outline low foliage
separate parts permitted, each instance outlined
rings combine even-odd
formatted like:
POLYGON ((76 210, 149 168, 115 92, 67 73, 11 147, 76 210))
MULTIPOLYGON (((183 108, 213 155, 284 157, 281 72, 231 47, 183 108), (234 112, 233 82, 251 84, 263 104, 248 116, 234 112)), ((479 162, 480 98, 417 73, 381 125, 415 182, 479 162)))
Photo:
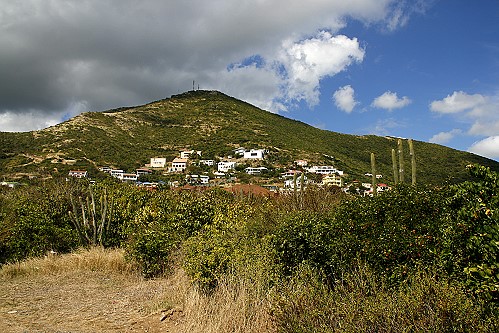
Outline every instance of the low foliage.
POLYGON ((163 191, 159 193, 140 209, 127 228, 128 241, 126 246, 129 257, 142 265, 145 276, 159 275, 168 271, 172 264, 171 257, 182 242, 192 236, 204 226, 212 222, 215 210, 221 203, 225 194, 219 191, 211 191, 204 193, 163 191))
MULTIPOLYGON (((314 188, 273 198, 230 193, 219 189, 200 191, 159 190, 154 192, 123 184, 99 183, 92 188, 97 198, 106 191, 114 206, 104 247, 122 246, 128 259, 138 265, 144 276, 155 277, 182 267, 194 285, 208 297, 227 281, 243 280, 256 287, 260 298, 274 290, 286 297, 274 299, 274 318, 283 331, 350 331, 358 324, 359 330, 398 331, 403 326, 388 326, 397 322, 413 331, 467 331, 466 327, 484 331, 497 324, 498 276, 499 231, 497 213, 499 189, 499 175, 483 167, 471 165, 468 169, 474 181, 438 188, 402 185, 374 197, 352 197, 338 191, 314 188), (340 305, 346 303, 350 305, 341 310, 340 305)), ((20 260, 26 257, 44 255, 47 251, 68 252, 82 244, 68 214, 73 208, 70 197, 88 196, 88 183, 53 183, 0 192, 0 250, 2 263, 20 260)))
POLYGON ((364 264, 358 262, 354 269, 345 272, 342 280, 332 290, 321 281, 321 273, 307 265, 302 265, 290 280, 278 285, 271 297, 271 311, 272 317, 279 332, 488 332, 495 332, 499 324, 498 317, 487 313, 481 301, 469 297, 464 289, 446 279, 439 279, 423 270, 418 270, 410 275, 406 283, 394 289, 387 286, 378 277, 377 273, 364 264))
POLYGON ((446 231, 450 248, 448 252, 458 266, 458 272, 464 272, 466 283, 472 290, 489 300, 499 301, 499 174, 491 172, 488 168, 474 165, 467 167, 475 180, 453 186, 454 195, 448 200, 453 212, 452 223, 446 231))

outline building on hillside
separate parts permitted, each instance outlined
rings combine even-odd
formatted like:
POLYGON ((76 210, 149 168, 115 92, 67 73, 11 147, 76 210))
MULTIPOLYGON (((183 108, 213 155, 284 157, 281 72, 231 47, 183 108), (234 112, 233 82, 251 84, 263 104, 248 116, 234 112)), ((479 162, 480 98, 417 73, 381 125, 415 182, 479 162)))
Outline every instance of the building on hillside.
POLYGON ((102 166, 104 167, 99 167, 99 171, 103 172, 110 173, 111 169, 111 168, 107 166, 102 166))
POLYGON ((117 178, 122 179, 122 175, 124 174, 124 170, 118 169, 114 169, 110 171, 111 176, 117 178))
POLYGON ((322 184, 328 186, 335 185, 333 186, 343 187, 343 181, 342 177, 337 174, 329 174, 322 177, 322 184))
POLYGON ((243 147, 240 147, 234 150, 234 154, 237 156, 244 156, 244 154, 246 151, 247 150, 243 147))
POLYGON ((166 158, 151 158, 150 161, 150 167, 153 168, 165 168, 167 162, 166 158))
POLYGON ((195 185, 208 185, 209 183, 209 176, 205 175, 186 175, 186 181, 188 184, 195 185))
POLYGON ((295 160, 294 163, 298 166, 302 167, 306 167, 308 164, 309 163, 305 160, 295 160))
POLYGON ((281 178, 285 179, 290 178, 294 178, 295 176, 299 177, 302 172, 298 170, 289 170, 281 174, 281 178))
POLYGON ((88 172, 85 170, 70 170, 68 175, 72 177, 79 178, 87 178, 88 176, 88 172))
POLYGON ((236 164, 237 166, 236 162, 230 161, 222 161, 217 164, 217 170, 220 172, 224 172, 224 173, 229 171, 235 169, 236 164))
POLYGON ((188 159, 182 158, 176 158, 172 161, 172 165, 170 169, 169 168, 169 172, 181 172, 185 171, 187 167, 188 159))
POLYGON ((247 174, 253 175, 260 174, 263 172, 267 171, 269 170, 265 167, 248 167, 244 169, 247 174))
POLYGON ((215 162, 214 160, 200 160, 199 163, 205 165, 210 166, 214 166, 215 162))
POLYGON ((194 154, 198 154, 196 155, 201 156, 202 152, 200 151, 188 150, 190 151, 181 151, 180 154, 180 158, 184 159, 188 159, 194 155, 194 154))
POLYGON ((333 174, 343 175, 343 171, 338 170, 332 166, 312 166, 308 168, 307 167, 307 171, 311 173, 315 173, 324 175, 333 174))
POLYGON ((122 173, 118 178, 122 180, 124 182, 136 182, 138 179, 138 175, 135 173, 122 173))
MULTIPOLYGON (((379 179, 383 178, 382 174, 376 174, 376 178, 379 179)), ((372 177, 372 173, 365 173, 365 176, 368 177, 372 177)))
POLYGON ((22 184, 18 182, 12 182, 2 181, 0 184, 2 186, 4 186, 10 188, 14 188, 22 184))
POLYGON ((265 153, 266 155, 266 150, 262 149, 252 149, 250 150, 244 151, 243 158, 248 159, 264 159, 265 153))
POLYGON ((377 191, 378 193, 387 191, 391 189, 388 185, 383 183, 379 183, 378 185, 377 183, 377 191))
POLYGON ((152 170, 145 168, 139 168, 141 169, 136 169, 136 172, 137 176, 147 175, 152 174, 152 170))

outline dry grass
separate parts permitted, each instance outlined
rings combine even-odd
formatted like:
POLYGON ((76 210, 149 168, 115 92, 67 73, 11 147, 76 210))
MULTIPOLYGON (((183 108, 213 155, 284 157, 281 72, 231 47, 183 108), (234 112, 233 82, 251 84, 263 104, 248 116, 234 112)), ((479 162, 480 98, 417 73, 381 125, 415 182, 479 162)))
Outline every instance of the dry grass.
POLYGON ((234 282, 226 281, 221 283, 217 289, 209 296, 192 289, 186 299, 185 307, 185 326, 186 332, 203 332, 207 333, 226 332, 275 332, 269 313, 269 309, 270 305, 265 295, 258 295, 257 289, 250 283, 246 281, 240 282, 234 282))
POLYGON ((137 275, 137 270, 134 265, 124 260, 124 251, 119 249, 109 250, 100 247, 96 247, 89 250, 81 249, 72 254, 60 255, 49 253, 44 258, 34 258, 21 262, 3 266, 0 272, 0 279, 13 278, 21 276, 50 275, 58 275, 70 271, 95 271, 124 274, 133 275, 137 275))
POLYGON ((195 332, 269 332, 273 331, 269 325, 267 306, 264 301, 257 301, 250 286, 237 285, 229 283, 224 284, 211 295, 204 295, 192 287, 183 271, 179 269, 173 274, 167 277, 149 280, 143 279, 133 265, 126 263, 122 250, 105 250, 100 247, 65 255, 49 255, 44 258, 32 259, 20 263, 3 266, 0 272, 0 332, 195 332))

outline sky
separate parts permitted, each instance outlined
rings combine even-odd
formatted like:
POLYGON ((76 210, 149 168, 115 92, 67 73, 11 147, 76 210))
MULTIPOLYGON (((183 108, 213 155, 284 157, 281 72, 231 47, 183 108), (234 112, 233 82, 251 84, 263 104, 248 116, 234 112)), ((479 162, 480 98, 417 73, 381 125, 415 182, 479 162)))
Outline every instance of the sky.
POLYGON ((468 151, 499 161, 499 0, 237 0, 26 0, 20 1, 0 0, 0 131, 9 132, 29 131, 49 127, 86 111, 101 111, 124 106, 140 105, 191 90, 195 80, 195 88, 217 90, 262 108, 322 129, 357 135, 370 134, 401 137, 440 144, 460 150, 468 151))

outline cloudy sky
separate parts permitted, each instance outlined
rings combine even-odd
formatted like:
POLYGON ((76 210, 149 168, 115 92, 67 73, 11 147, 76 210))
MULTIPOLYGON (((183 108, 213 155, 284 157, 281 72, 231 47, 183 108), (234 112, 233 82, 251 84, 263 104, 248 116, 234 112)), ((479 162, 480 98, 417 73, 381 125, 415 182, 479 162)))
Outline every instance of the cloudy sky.
POLYGON ((437 143, 499 160, 499 1, 495 0, 307 0, 143 0, 0 0, 0 131, 28 131, 51 126, 85 111, 99 111, 122 106, 140 105, 192 89, 193 79, 201 89, 215 89, 263 108, 323 129, 352 134, 390 135, 437 143))

